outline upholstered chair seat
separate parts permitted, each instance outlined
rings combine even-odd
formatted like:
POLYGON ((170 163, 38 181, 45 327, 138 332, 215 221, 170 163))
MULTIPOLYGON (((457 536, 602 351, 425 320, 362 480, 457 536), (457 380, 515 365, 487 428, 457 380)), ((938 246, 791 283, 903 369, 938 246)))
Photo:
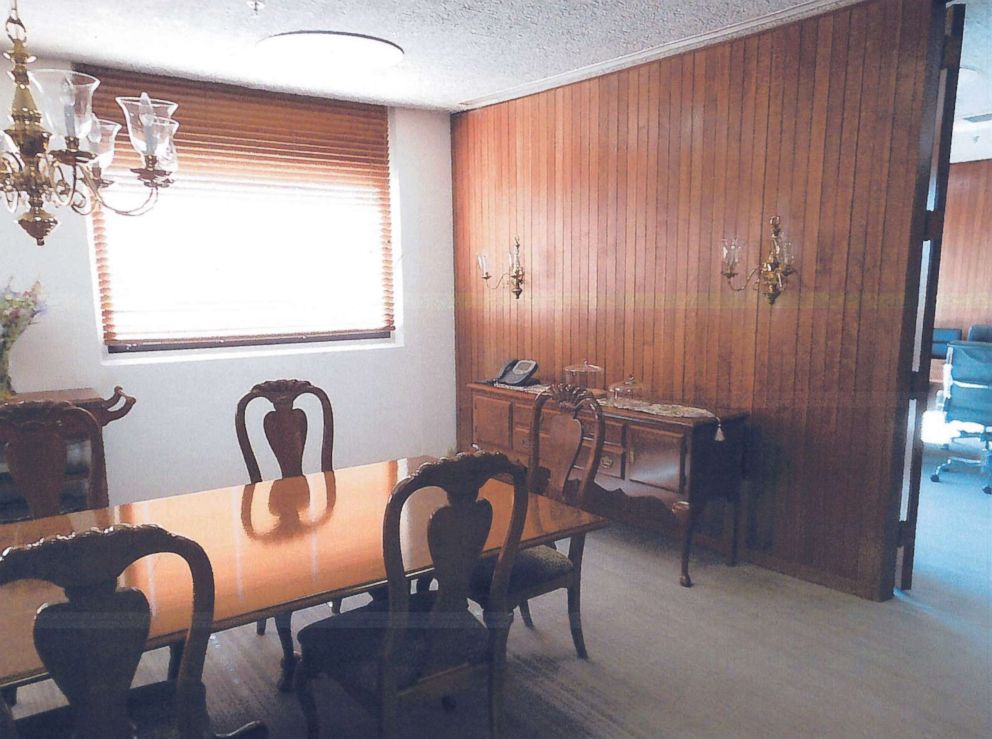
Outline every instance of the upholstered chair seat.
MULTIPOLYGON (((309 625, 299 632, 298 638, 307 660, 306 668, 355 685, 371 695, 379 690, 379 656, 389 617, 387 599, 376 599, 366 606, 329 617, 309 625)), ((414 684, 419 678, 419 665, 423 664, 428 651, 431 634, 429 619, 437 598, 437 590, 410 595, 409 608, 409 625, 396 649, 393 663, 398 689, 402 690, 414 684)), ((483 623, 467 612, 451 614, 453 623, 444 625, 447 637, 458 636, 449 642, 450 667, 485 662, 488 656, 489 633, 483 623)))
MULTIPOLYGON (((519 602, 532 589, 544 586, 572 573, 574 565, 568 557, 547 544, 518 551, 510 579, 507 598, 511 602, 519 602)), ((471 598, 484 605, 496 564, 494 558, 487 558, 479 562, 473 573, 471 583, 471 598)))

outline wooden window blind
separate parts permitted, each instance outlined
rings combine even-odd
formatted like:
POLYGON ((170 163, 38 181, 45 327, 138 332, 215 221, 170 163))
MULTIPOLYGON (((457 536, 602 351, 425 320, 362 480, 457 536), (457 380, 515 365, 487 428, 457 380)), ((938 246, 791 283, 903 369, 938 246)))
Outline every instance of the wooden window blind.
MULTIPOLYGON (((139 217, 124 217, 100 208, 91 217, 105 342, 110 352, 386 337, 394 330, 388 119, 385 107, 289 95, 91 67, 79 67, 102 80, 93 100, 97 117, 123 122, 115 97, 142 93, 179 103, 177 143, 179 165, 174 184, 161 192, 156 208, 139 217)), ((115 182, 105 193, 111 205, 127 207, 142 202, 144 189, 129 169, 142 164, 129 142, 125 126, 119 134, 114 164, 104 176, 115 182)))

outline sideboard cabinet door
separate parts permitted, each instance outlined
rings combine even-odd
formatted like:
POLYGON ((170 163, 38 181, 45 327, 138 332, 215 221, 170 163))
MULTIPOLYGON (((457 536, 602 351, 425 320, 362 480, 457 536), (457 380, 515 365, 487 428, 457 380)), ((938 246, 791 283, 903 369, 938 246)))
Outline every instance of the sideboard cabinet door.
POLYGON ((630 481, 681 493, 684 473, 685 436, 657 429, 638 427, 631 425, 628 429, 627 477, 630 481))

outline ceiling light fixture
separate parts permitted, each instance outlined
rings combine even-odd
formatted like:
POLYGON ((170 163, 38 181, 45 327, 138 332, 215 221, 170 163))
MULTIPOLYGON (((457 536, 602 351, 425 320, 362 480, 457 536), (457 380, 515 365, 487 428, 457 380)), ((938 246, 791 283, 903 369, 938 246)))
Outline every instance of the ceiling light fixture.
POLYGON ((131 169, 148 190, 145 202, 127 211, 106 204, 101 191, 112 183, 101 176, 113 159, 116 135, 122 126, 112 121, 96 119, 92 110, 92 96, 100 81, 94 77, 69 70, 39 70, 29 73, 27 65, 36 60, 26 49, 27 32, 18 12, 17 0, 13 0, 5 29, 14 49, 3 53, 11 62, 14 87, 10 125, 4 132, 0 154, 0 195, 11 212, 25 208, 17 222, 41 247, 58 222, 45 206, 67 207, 84 216, 100 205, 122 215, 139 215, 153 207, 160 189, 170 186, 177 165, 174 136, 179 124, 171 117, 178 106, 172 102, 152 99, 145 92, 139 97, 116 98, 124 112, 132 146, 143 158, 143 167, 131 169), (63 148, 48 149, 54 138, 63 148))
POLYGON ((315 30, 282 33, 262 39, 258 45, 275 60, 289 68, 320 68, 362 67, 366 69, 380 69, 400 63, 404 55, 403 49, 397 45, 384 39, 358 34, 315 30))

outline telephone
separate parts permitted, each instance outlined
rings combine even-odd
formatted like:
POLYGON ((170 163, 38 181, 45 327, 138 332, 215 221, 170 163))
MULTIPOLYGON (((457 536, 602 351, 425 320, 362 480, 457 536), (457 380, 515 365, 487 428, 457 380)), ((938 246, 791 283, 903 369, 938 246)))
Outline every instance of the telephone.
POLYGON ((515 359, 511 359, 504 366, 497 376, 497 377, 490 381, 491 384, 497 383, 518 386, 524 386, 536 384, 537 380, 533 377, 539 367, 537 361, 526 359, 521 360, 515 359))

